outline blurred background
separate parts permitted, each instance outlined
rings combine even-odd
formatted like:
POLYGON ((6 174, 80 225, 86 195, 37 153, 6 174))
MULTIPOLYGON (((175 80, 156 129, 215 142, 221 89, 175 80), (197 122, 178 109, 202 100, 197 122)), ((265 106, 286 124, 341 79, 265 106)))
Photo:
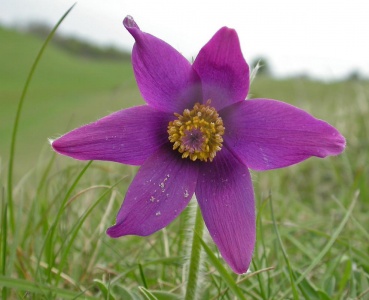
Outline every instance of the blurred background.
POLYGON ((124 17, 129 14, 133 16, 142 29, 160 37, 178 49, 188 58, 194 57, 205 42, 222 26, 233 27, 238 31, 245 57, 249 61, 261 56, 268 60, 276 76, 288 76, 298 74, 304 74, 327 80, 344 78, 349 73, 355 72, 369 76, 369 46, 367 42, 367 33, 369 29, 367 14, 369 6, 365 1, 355 0, 349 2, 328 0, 298 1, 289 0, 273 1, 269 0, 253 1, 197 1, 193 0, 183 1, 158 0, 154 2, 141 0, 136 1, 118 0, 101 1, 97 0, 58 0, 54 1, 40 0, 1 0, 0 23, 6 26, 14 26, 25 29, 31 24, 42 24, 53 26, 58 19, 74 2, 78 3, 72 13, 60 27, 59 34, 76 37, 103 46, 115 46, 129 51, 134 41, 121 25, 124 17))
MULTIPOLYGON (((369 76, 369 46, 366 35, 369 30, 369 21, 366 15, 368 4, 362 1, 340 2, 328 0, 324 1, 255 1, 247 3, 243 1, 172 1, 162 0, 153 2, 111 0, 107 2, 80 0, 61 25, 46 52, 33 78, 25 104, 20 125, 20 139, 17 143, 17 157, 22 170, 40 157, 40 150, 50 151, 46 139, 56 137, 70 129, 103 116, 113 111, 143 102, 137 90, 130 63, 130 52, 134 40, 120 23, 127 14, 132 15, 143 30, 161 38, 171 44, 190 60, 194 59, 199 50, 221 26, 235 27, 239 35, 244 56, 252 68, 260 61, 259 78, 269 78, 272 82, 294 80, 285 87, 285 93, 279 88, 274 92, 270 82, 257 88, 258 78, 250 96, 277 97, 284 101, 300 101, 303 106, 313 105, 315 100, 322 100, 318 93, 312 100, 307 95, 321 84, 333 85, 343 81, 365 81, 369 76), (310 82, 316 82, 311 88, 303 87, 310 82), (28 165, 25 157, 32 157, 28 165)), ((0 106, 0 153, 3 164, 7 161, 9 140, 17 103, 30 68, 43 42, 54 25, 74 1, 18 0, 2 0, 0 7, 0 106)))

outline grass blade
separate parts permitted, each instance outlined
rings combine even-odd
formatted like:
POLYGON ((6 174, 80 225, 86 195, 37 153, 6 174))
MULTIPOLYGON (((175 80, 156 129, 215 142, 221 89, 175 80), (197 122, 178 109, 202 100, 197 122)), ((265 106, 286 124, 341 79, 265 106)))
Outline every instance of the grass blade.
POLYGON ((299 299, 299 296, 297 290, 293 271, 286 251, 282 242, 282 240, 277 226, 276 223, 272 201, 272 197, 270 193, 269 198, 269 199, 271 214, 272 220, 276 236, 277 236, 278 243, 281 249, 285 262, 286 262, 289 273, 291 285, 292 290, 294 299, 297 300, 299 299))
POLYGON ((16 116, 15 116, 11 138, 10 149, 9 161, 8 172, 8 202, 10 218, 10 226, 12 231, 14 231, 15 226, 13 206, 13 167, 14 163, 15 151, 16 140, 20 118, 25 98, 31 81, 37 66, 48 44, 54 35, 59 26, 71 11, 75 5, 75 4, 69 8, 60 19, 54 27, 46 39, 39 52, 32 66, 28 76, 20 98, 17 108, 16 116))
POLYGON ((148 290, 144 287, 140 286, 139 289, 145 297, 148 300, 157 300, 159 299, 155 296, 148 290))
MULTIPOLYGON (((337 228, 333 233, 323 249, 322 250, 315 258, 312 262, 298 278, 296 279, 295 284, 297 285, 301 283, 305 278, 319 263, 331 248, 341 232, 349 219, 354 208, 358 197, 359 195, 359 191, 356 191, 350 206, 341 222, 337 228)), ((286 296, 289 291, 288 289, 282 296, 281 299, 285 299, 286 296)))
POLYGON ((212 251, 204 241, 199 237, 201 245, 209 258, 212 264, 217 270, 221 276, 222 278, 227 284, 229 288, 238 298, 239 299, 244 300, 246 299, 243 294, 241 290, 237 285, 233 278, 232 277, 212 251))
POLYGON ((331 237, 325 246, 322 250, 316 257, 308 268, 305 269, 305 270, 297 280, 296 282, 297 284, 303 280, 306 276, 321 260, 329 250, 332 246, 336 240, 346 224, 350 217, 354 207, 355 207, 356 201, 359 195, 359 191, 356 191, 354 197, 350 206, 341 222, 337 228, 333 233, 331 237))
POLYGON ((80 229, 89 215, 102 200, 106 196, 111 192, 111 191, 121 180, 106 190, 96 201, 81 217, 76 224, 69 235, 70 237, 69 241, 66 243, 66 247, 63 251, 62 257, 60 260, 58 277, 56 279, 56 284, 58 284, 60 279, 61 272, 67 263, 68 256, 73 243, 77 237, 80 230, 80 229))
POLYGON ((94 297, 86 296, 85 292, 76 292, 63 289, 52 286, 48 286, 43 284, 31 282, 26 280, 11 278, 1 275, 0 276, 0 286, 6 287, 17 290, 29 292, 39 294, 49 293, 57 296, 62 299, 77 299, 82 296, 83 299, 92 300, 97 298, 94 297))
POLYGON ((106 285, 103 281, 96 279, 95 278, 94 282, 97 286, 103 295, 105 300, 115 300, 115 298, 111 293, 109 286, 106 285))
MULTIPOLYGON (((6 274, 6 265, 7 245, 7 203, 5 203, 5 199, 4 199, 2 207, 2 216, 1 237, 1 251, 2 255, 1 260, 1 273, 4 277, 6 274)), ((2 292, 2 299, 6 299, 7 297, 7 289, 3 287, 2 292)))
POLYGON ((148 288, 146 280, 142 266, 143 265, 139 263, 138 265, 139 269, 140 276, 142 280, 143 284, 146 289, 148 288))
MULTIPOLYGON (((41 257, 43 252, 45 248, 48 243, 51 245, 53 243, 53 239, 56 228, 59 221, 64 211, 64 209, 69 198, 74 189, 77 185, 83 175, 87 170, 89 168, 93 161, 89 161, 91 162, 87 163, 77 176, 68 190, 63 200, 60 208, 54 220, 54 221, 46 235, 45 239, 40 252, 39 257, 39 262, 41 262, 41 257)), ((50 254, 50 256, 48 259, 48 264, 50 267, 49 274, 49 278, 50 280, 51 272, 51 268, 54 264, 54 256, 50 254)), ((39 268, 37 268, 36 273, 37 274, 39 270, 39 268)))

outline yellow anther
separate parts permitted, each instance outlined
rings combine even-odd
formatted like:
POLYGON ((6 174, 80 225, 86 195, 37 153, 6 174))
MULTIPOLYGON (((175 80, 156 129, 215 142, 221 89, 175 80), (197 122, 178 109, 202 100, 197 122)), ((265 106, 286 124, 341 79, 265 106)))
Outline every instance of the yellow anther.
POLYGON ((212 161, 216 155, 216 152, 221 150, 223 141, 222 137, 225 130, 222 119, 214 108, 210 106, 210 100, 205 104, 196 103, 192 110, 186 109, 184 110, 182 115, 175 113, 177 119, 169 123, 167 133, 168 131, 170 143, 173 143, 173 150, 177 150, 182 154, 182 158, 189 158, 193 161, 198 159, 202 161, 212 161))

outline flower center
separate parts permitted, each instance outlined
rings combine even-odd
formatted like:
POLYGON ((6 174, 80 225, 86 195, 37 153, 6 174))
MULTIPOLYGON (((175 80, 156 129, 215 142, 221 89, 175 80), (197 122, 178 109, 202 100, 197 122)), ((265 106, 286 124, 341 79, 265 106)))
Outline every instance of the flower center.
POLYGON ((178 118, 176 120, 169 122, 168 129, 169 139, 172 144, 173 142, 173 150, 177 150, 182 154, 182 158, 189 158, 194 161, 198 159, 202 161, 212 161, 216 155, 217 151, 221 150, 223 140, 222 136, 225 130, 222 119, 214 108, 210 106, 211 99, 205 105, 198 103, 195 104, 192 110, 186 109, 184 110, 182 115, 177 113, 173 114, 178 118))

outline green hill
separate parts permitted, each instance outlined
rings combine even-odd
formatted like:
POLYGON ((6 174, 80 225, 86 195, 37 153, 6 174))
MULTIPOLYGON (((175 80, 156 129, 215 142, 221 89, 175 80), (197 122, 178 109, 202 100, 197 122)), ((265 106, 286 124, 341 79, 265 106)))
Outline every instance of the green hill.
MULTIPOLYGON (((47 138, 53 137, 81 124, 92 121, 113 111, 130 106, 142 100, 137 90, 130 61, 124 60, 120 61, 83 59, 60 49, 51 43, 46 50, 34 75, 27 95, 22 113, 17 142, 17 158, 16 165, 22 165, 22 169, 32 166, 32 162, 39 157, 41 149, 47 147, 47 138)), ((10 29, 0 28, 0 39, 1 43, 0 52, 0 118, 1 122, 0 131, 0 153, 3 169, 6 165, 9 151, 9 143, 16 110, 23 87, 34 60, 43 42, 42 39, 30 35, 20 33, 10 29)))

